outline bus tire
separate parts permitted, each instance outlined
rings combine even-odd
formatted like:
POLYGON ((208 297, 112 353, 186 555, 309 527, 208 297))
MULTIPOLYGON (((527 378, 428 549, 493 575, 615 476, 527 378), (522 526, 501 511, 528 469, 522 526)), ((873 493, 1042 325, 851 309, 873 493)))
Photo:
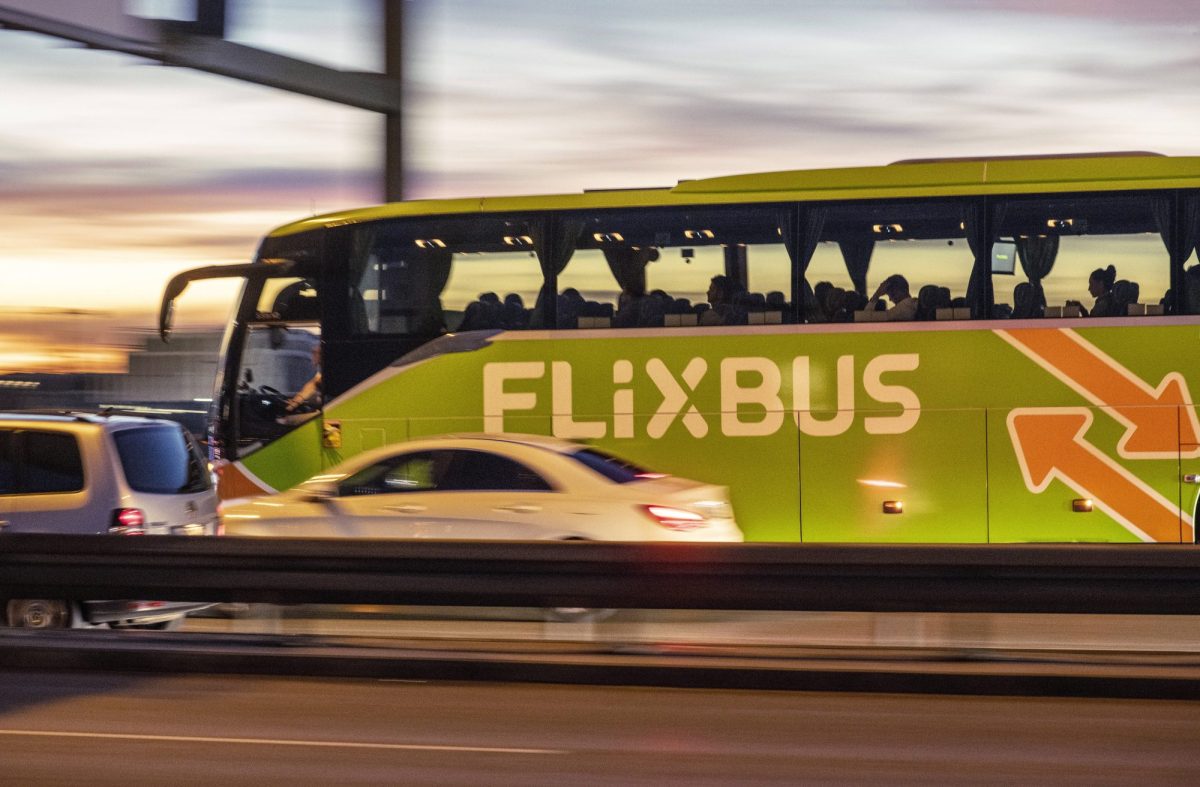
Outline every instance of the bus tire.
MULTIPOLYGON (((602 621, 611 617, 616 613, 617 609, 574 607, 553 607, 544 609, 544 617, 547 622, 578 623, 593 623, 602 621)), ((559 540, 570 542, 584 542, 590 539, 575 537, 567 537, 559 540)))
POLYGON ((606 620, 616 613, 617 609, 607 608, 557 607, 544 609, 545 618, 549 622, 576 623, 592 623, 606 620))

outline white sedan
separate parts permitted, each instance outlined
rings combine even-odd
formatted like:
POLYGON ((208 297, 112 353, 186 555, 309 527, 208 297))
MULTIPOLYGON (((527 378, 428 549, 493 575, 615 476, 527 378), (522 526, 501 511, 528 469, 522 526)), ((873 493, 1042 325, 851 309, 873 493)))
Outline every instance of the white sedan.
POLYGON ((284 492, 228 506, 224 511, 225 532, 234 536, 427 539, 571 539, 637 541, 742 541, 725 487, 649 472, 592 447, 547 437, 505 434, 437 437, 393 445, 360 454, 284 492))

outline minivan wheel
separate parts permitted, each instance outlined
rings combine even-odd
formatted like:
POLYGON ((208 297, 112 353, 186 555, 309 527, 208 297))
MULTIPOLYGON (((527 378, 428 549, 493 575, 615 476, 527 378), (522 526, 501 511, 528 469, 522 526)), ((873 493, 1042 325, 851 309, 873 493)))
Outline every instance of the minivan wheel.
POLYGON ((48 629, 67 628, 70 623, 70 608, 67 601, 38 599, 15 599, 8 602, 7 609, 7 620, 10 627, 48 629))

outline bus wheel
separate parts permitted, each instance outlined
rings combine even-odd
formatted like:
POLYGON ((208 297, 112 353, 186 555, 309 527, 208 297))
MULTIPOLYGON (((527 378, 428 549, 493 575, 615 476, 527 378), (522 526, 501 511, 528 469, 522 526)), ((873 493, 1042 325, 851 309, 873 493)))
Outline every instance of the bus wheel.
POLYGON ((66 601, 37 599, 15 599, 8 602, 7 609, 7 620, 10 627, 45 629, 67 628, 70 623, 70 607, 66 601))
POLYGON ((617 609, 605 608, 561 607, 544 609, 544 613, 547 621, 552 622, 584 623, 593 622, 598 622, 608 619, 616 613, 617 609))

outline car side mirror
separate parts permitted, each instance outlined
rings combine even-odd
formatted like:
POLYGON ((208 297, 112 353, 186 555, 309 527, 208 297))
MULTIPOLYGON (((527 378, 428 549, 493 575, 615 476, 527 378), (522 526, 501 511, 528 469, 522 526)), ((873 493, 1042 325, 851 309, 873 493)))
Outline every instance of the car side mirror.
POLYGON ((332 482, 317 482, 304 485, 304 498, 305 502, 318 503, 326 503, 339 496, 339 492, 337 484, 332 482))

